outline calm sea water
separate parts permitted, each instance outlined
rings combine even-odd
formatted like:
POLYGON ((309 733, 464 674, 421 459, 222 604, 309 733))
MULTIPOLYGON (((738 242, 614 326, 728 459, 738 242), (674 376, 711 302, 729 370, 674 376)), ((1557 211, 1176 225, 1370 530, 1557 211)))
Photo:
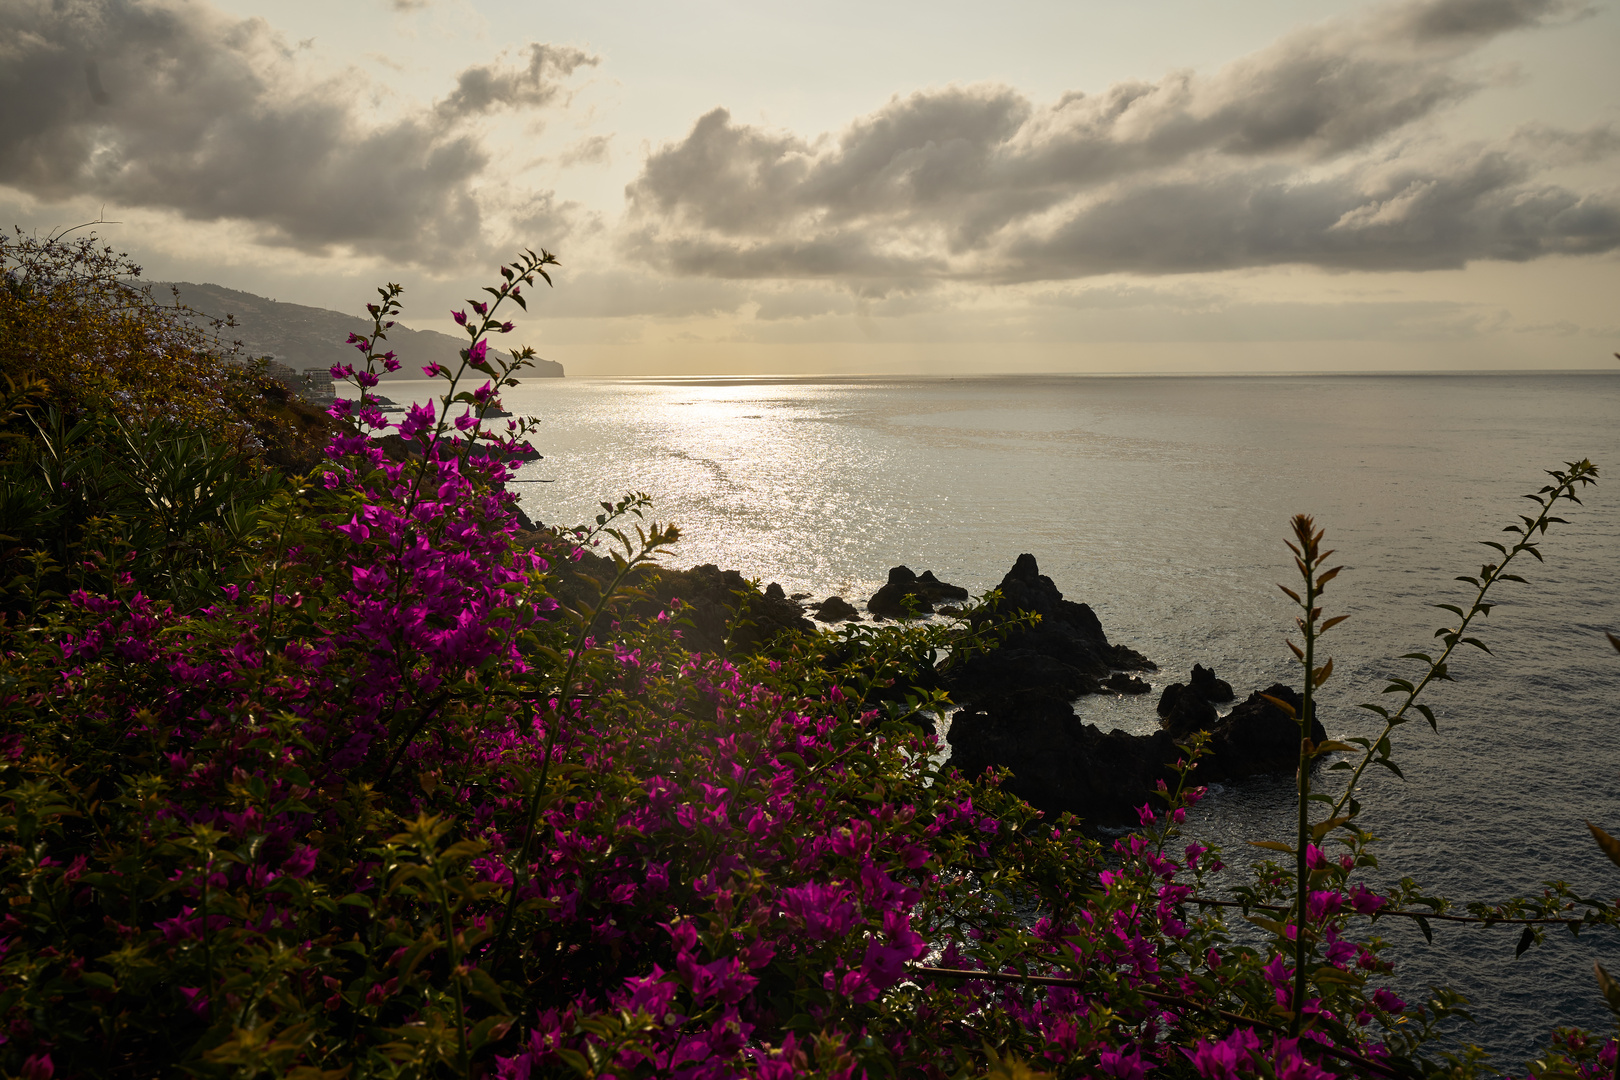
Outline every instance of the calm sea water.
MULTIPOLYGON (((525 469, 522 502, 532 517, 563 526, 590 519, 599 500, 642 490, 685 532, 677 564, 712 562, 820 598, 836 593, 861 604, 900 562, 979 592, 995 586, 1020 552, 1031 552, 1067 597, 1091 604, 1110 635, 1160 663, 1155 689, 1204 662, 1244 695, 1279 678, 1298 684, 1282 640, 1292 617, 1275 584, 1293 573, 1283 541, 1290 514, 1313 513, 1347 568, 1326 596, 1327 613, 1352 616, 1325 641, 1337 673, 1325 689, 1324 722, 1334 736, 1368 732, 1356 702, 1375 700, 1398 655, 1426 645, 1443 616, 1430 603, 1466 601, 1455 574, 1476 573, 1488 550, 1477 545, 1535 507, 1521 496, 1546 480, 1541 470, 1582 458, 1620 470, 1620 374, 1190 378, 1004 377, 925 380, 574 380, 530 382, 508 396, 508 407, 544 419, 536 444, 547 457, 525 469)), ((1620 831, 1620 659, 1602 633, 1620 627, 1620 472, 1596 486, 1545 540, 1546 564, 1521 567, 1529 586, 1504 585, 1482 636, 1495 653, 1467 655, 1429 699, 1442 725, 1402 728, 1396 748, 1407 779, 1371 775, 1361 794, 1369 823, 1384 837, 1383 868, 1458 900, 1507 898, 1560 878, 1595 896, 1620 894, 1620 871, 1601 859, 1582 820, 1620 831)), ((1399 979, 1410 998, 1431 982, 1448 982, 1473 998, 1481 1023, 1466 1035, 1517 1068, 1557 1023, 1606 1024, 1590 964, 1620 967, 1620 938, 1605 930, 1573 941, 1563 931, 1515 961, 1513 930, 1436 927, 1434 944, 1398 925, 1383 932, 1402 943, 1399 979)), ((1247 840, 1289 835, 1291 780, 1283 777, 1217 790, 1190 826, 1243 863, 1247 840)), ((1106 728, 1152 731, 1157 693, 1136 699, 1083 699, 1076 711, 1106 728)))

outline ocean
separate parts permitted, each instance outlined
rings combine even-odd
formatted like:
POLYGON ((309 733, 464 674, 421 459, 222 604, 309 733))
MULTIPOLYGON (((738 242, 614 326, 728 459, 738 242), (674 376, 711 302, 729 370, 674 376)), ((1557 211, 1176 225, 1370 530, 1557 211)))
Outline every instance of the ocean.
MULTIPOLYGON (((1295 575, 1284 541, 1290 515, 1312 513, 1346 568, 1325 596, 1326 614, 1351 616, 1323 641, 1336 673, 1323 690, 1322 720, 1333 737, 1370 733, 1371 716, 1354 705, 1379 699, 1385 676, 1413 671, 1395 656, 1425 647, 1446 616, 1429 605, 1471 598, 1455 575, 1477 573, 1505 526, 1536 510, 1523 496, 1546 481, 1542 470, 1583 458, 1620 470, 1620 372, 1585 373, 1203 377, 1073 377, 533 380, 507 394, 507 408, 542 418, 534 443, 545 456, 522 472, 520 494, 531 517, 562 526, 592 519, 599 501, 641 490, 684 532, 674 565, 714 563, 819 599, 838 594, 860 606, 899 563, 978 592, 994 587, 1021 552, 1030 552, 1068 598, 1092 605, 1110 637, 1155 659, 1154 693, 1137 698, 1082 698, 1075 711, 1106 729, 1153 730, 1158 689, 1204 663, 1245 695, 1274 681, 1300 682, 1284 643, 1291 607, 1275 586, 1295 575)), ((1481 635, 1494 655, 1469 651, 1427 698, 1441 727, 1415 723, 1398 731, 1395 755, 1407 778, 1368 774, 1360 793, 1366 823, 1381 837, 1382 871, 1462 902, 1538 892, 1544 879, 1567 880, 1585 895, 1620 895, 1620 872, 1597 852, 1584 820, 1620 833, 1620 658, 1603 635, 1620 627, 1620 471, 1586 492, 1544 539, 1545 563, 1517 567, 1529 585, 1503 584, 1481 635)), ((1461 1034, 1491 1051, 1498 1068, 1519 1068, 1557 1024, 1609 1025, 1590 965, 1620 969, 1620 941, 1611 929, 1572 938, 1563 930, 1515 960, 1515 930, 1436 925, 1433 944, 1392 919, 1380 931, 1399 944, 1398 988, 1411 1000, 1438 981, 1467 993, 1481 1022, 1461 1034)), ((1290 836, 1291 777, 1221 787, 1192 816, 1189 832, 1222 844, 1235 875, 1254 857, 1245 841, 1290 836)), ((395 398, 431 392, 420 383, 385 386, 395 398)))

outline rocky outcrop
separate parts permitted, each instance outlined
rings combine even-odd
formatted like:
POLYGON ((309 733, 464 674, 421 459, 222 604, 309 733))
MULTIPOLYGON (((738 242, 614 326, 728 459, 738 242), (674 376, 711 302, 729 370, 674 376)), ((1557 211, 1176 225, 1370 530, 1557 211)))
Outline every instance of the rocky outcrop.
POLYGON ((1168 718, 1175 712, 1183 695, 1188 694, 1201 701, 1213 704, 1225 703, 1234 699, 1234 693, 1229 683, 1217 678, 1212 669, 1195 664, 1188 684, 1176 683, 1168 685, 1162 693, 1157 708, 1160 718, 1168 718))
POLYGON ((902 618, 911 613, 932 614, 935 605, 945 601, 969 599, 969 592, 965 589, 938 580, 930 569, 919 576, 902 564, 891 569, 886 583, 867 601, 867 609, 875 615, 885 618, 902 618))
MULTIPOLYGON (((815 632, 815 626, 805 615, 804 607, 773 582, 762 590, 754 588, 739 572, 707 564, 681 571, 647 564, 633 571, 624 584, 640 591, 640 598, 626 602, 620 610, 632 616, 652 617, 665 610, 674 610, 678 631, 689 649, 723 655, 752 650, 784 632, 815 632)), ((565 537, 543 527, 535 531, 519 529, 513 543, 545 552, 555 572, 547 586, 560 602, 577 610, 595 606, 617 571, 612 560, 587 549, 573 557, 574 545, 565 537)))
MULTIPOLYGON (((1254 693, 1207 729, 1210 733, 1208 756, 1199 762, 1197 776, 1201 782, 1236 779, 1257 775, 1297 771, 1301 729, 1295 717, 1303 707, 1303 698, 1291 688, 1279 683, 1254 693), (1292 716, 1267 698, 1285 701, 1295 712, 1292 716)), ((1311 738, 1316 742, 1326 741, 1326 733, 1319 719, 1313 716, 1311 720, 1311 738)))
MULTIPOLYGON (((1011 770, 1005 787, 1049 815, 1071 812, 1096 825, 1136 824, 1136 810, 1145 803, 1163 806, 1154 794, 1158 781, 1176 782, 1171 766, 1188 755, 1184 737, 1167 728, 1150 735, 1132 735, 1119 730, 1108 732, 1080 721, 1066 702, 1051 694, 1028 693, 964 710, 954 716, 947 738, 953 752, 949 763, 973 778, 993 766, 1011 770)), ((1199 760, 1192 780, 1201 784, 1295 770, 1298 761, 1299 729, 1296 721, 1266 698, 1278 698, 1298 710, 1303 702, 1291 688, 1277 684, 1253 694, 1224 718, 1216 716, 1214 707, 1197 695, 1183 695, 1182 702, 1197 702, 1209 711, 1210 725, 1187 730, 1209 730, 1208 754, 1199 760)), ((1319 721, 1313 723, 1313 740, 1322 741, 1326 736, 1319 721)))
POLYGON ((1098 674, 1105 674, 1109 670, 1157 670, 1157 665, 1136 651, 1124 646, 1110 644, 1096 615, 1087 604, 1066 600, 1050 577, 1040 573, 1035 557, 1027 552, 1019 556, 998 587, 1003 599, 999 611, 1006 614, 1035 613, 1042 617, 1037 626, 1018 632, 1006 643, 1017 648, 1019 638, 1032 643, 1033 647, 1067 649, 1090 654, 1098 674))
POLYGON ((1052 700, 1065 705, 1079 696, 1097 692, 1099 685, 1096 670, 1069 662, 1072 658, 1085 662, 1086 657, 1058 656, 1034 648, 1014 648, 1003 645, 987 652, 967 657, 951 669, 947 683, 953 700, 966 705, 1005 707, 1032 700, 1052 700))
POLYGON ((643 587, 663 607, 678 598, 683 604, 678 615, 692 624, 684 630, 686 643, 692 650, 724 654, 733 649, 749 650, 768 641, 785 630, 813 632, 814 628, 800 604, 788 598, 780 585, 772 583, 762 592, 752 588, 737 570, 722 571, 714 564, 704 564, 682 572, 660 568, 643 587))
MULTIPOLYGON (((999 586, 1003 599, 993 614, 979 619, 1005 622, 1030 613, 1041 616, 1036 624, 1010 631, 1000 646, 986 653, 966 657, 952 668, 949 683, 953 697, 961 703, 987 706, 1017 698, 1041 697, 1067 702, 1083 694, 1098 692, 1117 671, 1156 670, 1156 665, 1136 651, 1109 642, 1095 613, 1086 604, 1065 600, 1050 578, 1040 573, 1034 556, 1022 553, 999 586)), ((1116 692, 1140 693, 1149 688, 1138 680, 1125 679, 1107 688, 1116 692)))
POLYGON ((832 596, 817 604, 810 604, 807 608, 814 613, 814 619, 821 622, 835 622, 858 621, 862 618, 857 609, 839 596, 832 596))
POLYGON ((1197 731, 1211 729, 1219 719, 1215 706, 1201 696, 1184 690, 1170 699, 1167 709, 1166 702, 1169 690, 1180 684, 1174 684, 1171 688, 1167 688, 1167 695, 1161 698, 1159 705, 1161 726, 1177 739, 1184 739, 1197 731))
POLYGON ((1233 689, 1229 683, 1216 677, 1212 669, 1195 664, 1191 673, 1190 688, 1211 702, 1218 704, 1232 701, 1235 696, 1233 689))
POLYGON ((1121 671, 1113 674, 1100 684, 1100 688, 1114 693, 1129 696, 1133 696, 1147 693, 1151 691, 1151 685, 1138 677, 1132 676, 1125 672, 1121 671))
POLYGON ((1012 772, 1002 786, 1052 817, 1068 811, 1095 825, 1137 824, 1136 808, 1150 801, 1163 806, 1151 796, 1159 780, 1175 783, 1168 766, 1184 754, 1167 731, 1139 737, 1116 730, 1108 733, 1080 721, 1065 702, 1051 698, 959 712, 953 719, 947 737, 953 752, 949 763, 973 779, 993 765, 1012 772))

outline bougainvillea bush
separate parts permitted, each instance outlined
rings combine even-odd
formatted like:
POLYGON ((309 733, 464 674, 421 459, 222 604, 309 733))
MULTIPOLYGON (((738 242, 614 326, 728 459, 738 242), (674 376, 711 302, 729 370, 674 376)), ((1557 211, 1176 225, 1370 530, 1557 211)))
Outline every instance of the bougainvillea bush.
MULTIPOLYGON (((644 499, 609 502, 595 524, 517 541, 509 465, 530 424, 484 420, 532 354, 490 346, 555 259, 528 253, 457 317, 470 335, 460 370, 429 369, 445 392, 390 426, 366 393, 398 359, 384 349, 400 290, 385 288, 343 377, 360 389, 323 467, 260 485, 201 602, 159 574, 136 575, 139 505, 121 506, 127 528, 89 529, 73 551, 73 588, 45 596, 27 573, 10 575, 0 645, 0 1074, 19 1077, 765 1077, 1275 1077, 1476 1075, 1478 1055, 1434 1049, 1456 998, 1400 999, 1374 919, 1402 917, 1414 897, 1367 887, 1376 858, 1346 806, 1283 849, 1298 866, 1269 865, 1232 900, 1251 920, 1236 934, 1210 896, 1219 856, 1178 834, 1201 792, 1184 784, 1141 808, 1141 830, 1109 842, 1038 814, 985 779, 972 785, 936 765, 938 692, 905 692, 942 653, 982 647, 986 633, 889 626, 802 637, 724 656, 689 651, 678 601, 651 614, 633 583, 676 532, 644 520, 644 499), (611 574, 571 608, 552 598, 583 552, 597 543, 614 552, 611 574), (371 436, 393 429, 413 452, 386 457, 371 436)), ((1547 1075, 1610 1075, 1614 1042, 1566 1031, 1537 1068, 1547 1075)), ((1613 921, 1613 908, 1557 897, 1481 915, 1613 921)), ((1309 528, 1301 569, 1322 576, 1309 528)), ((1307 588, 1306 645, 1322 629, 1307 588)))

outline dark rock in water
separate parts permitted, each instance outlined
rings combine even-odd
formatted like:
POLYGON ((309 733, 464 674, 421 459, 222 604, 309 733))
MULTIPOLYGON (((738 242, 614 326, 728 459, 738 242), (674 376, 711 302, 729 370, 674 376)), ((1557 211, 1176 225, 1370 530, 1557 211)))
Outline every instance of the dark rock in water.
POLYGON ((1208 730, 1214 726, 1219 718, 1214 706, 1200 695, 1174 683, 1160 699, 1159 708, 1162 727, 1177 739, 1185 739, 1195 731, 1208 730), (1171 691, 1178 692, 1171 696, 1171 691))
POLYGON ((1110 644, 1096 615, 1088 605, 1066 600, 1049 577, 1040 573, 1034 556, 1026 553, 1020 555, 999 586, 1003 599, 1001 610, 1007 613, 1033 612, 1042 615, 1041 625, 1016 635, 1038 635, 1044 630, 1048 637, 1057 636, 1064 638, 1094 654, 1096 662, 1107 669, 1126 670, 1157 670, 1157 666, 1141 654, 1127 647, 1110 644))
POLYGON ((1230 702, 1235 696, 1229 683, 1217 678, 1212 670, 1195 663, 1189 684, 1174 683, 1164 689, 1157 706, 1158 715, 1166 722, 1167 728, 1180 735, 1201 728, 1206 728, 1213 722, 1214 710, 1203 708, 1204 704, 1230 702), (1197 700, 1192 703, 1182 704, 1186 696, 1197 700), (1196 717, 1208 717, 1207 721, 1193 722, 1196 717), (1181 718, 1172 724, 1170 717, 1177 715, 1181 718))
POLYGON ((1151 690, 1151 686, 1147 682, 1123 672, 1116 672, 1100 684, 1102 688, 1124 695, 1137 695, 1147 693, 1151 690))
POLYGON ((1162 692, 1156 710, 1161 719, 1168 717, 1174 709, 1180 698, 1187 689, 1186 685, 1181 683, 1173 683, 1166 686, 1162 692))
POLYGON ((1051 699, 1066 703, 1082 695, 1096 692, 1098 684, 1093 672, 1066 662, 1064 658, 1028 648, 1011 648, 1004 646, 985 653, 970 656, 953 671, 950 685, 957 700, 966 703, 1005 703, 1031 696, 1051 699))
MULTIPOLYGON (((1197 774, 1200 782, 1223 779, 1237 779, 1260 774, 1297 770, 1301 730, 1296 719, 1266 699, 1270 697, 1286 702, 1298 713, 1303 707, 1302 697, 1291 688, 1279 682, 1263 691, 1256 691, 1210 728, 1209 755, 1198 763, 1197 774)), ((1311 719, 1311 738, 1318 743, 1326 739, 1325 728, 1314 715, 1311 719)))
POLYGON ((826 622, 859 621, 861 617, 857 609, 839 596, 832 596, 818 604, 810 604, 809 609, 815 612, 814 617, 817 621, 826 622))
POLYGON ((887 583, 867 601, 867 609, 873 613, 888 618, 902 618, 908 613, 907 598, 914 598, 914 610, 919 614, 933 613, 935 604, 949 600, 965 600, 970 597, 967 590, 938 580, 931 570, 918 575, 903 565, 890 569, 887 583))
POLYGON ((762 593, 753 589, 737 570, 722 571, 712 563, 681 571, 659 569, 647 588, 659 601, 682 600, 683 608, 680 615, 693 623, 685 632, 688 646, 694 650, 724 654, 730 649, 747 649, 764 643, 785 630, 811 632, 815 626, 805 617, 803 606, 787 598, 780 586, 774 583, 762 593))
POLYGON ((1212 669, 1195 664, 1191 674, 1190 688, 1212 703, 1223 703, 1234 700, 1235 695, 1233 689, 1226 681, 1218 679, 1212 669))
MULTIPOLYGON (((1000 646, 987 654, 970 656, 953 666, 949 679, 950 692, 958 702, 989 705, 1019 693, 1038 693, 1067 700, 1094 691, 1117 670, 1156 670, 1156 666, 1135 651, 1109 642, 1095 613, 1087 605, 1065 600, 1049 577, 1041 575, 1033 555, 1022 554, 999 585, 1003 600, 993 614, 975 619, 992 622, 1006 621, 1029 612, 1041 615, 1039 623, 1011 631, 1000 646)), ((1137 680, 1126 680, 1116 692, 1141 693, 1149 688, 1137 680)))
POLYGON ((1067 811, 1095 824, 1136 824, 1136 808, 1151 801, 1158 808, 1163 804, 1151 796, 1161 778, 1171 785, 1176 779, 1167 767, 1184 754, 1166 731, 1147 736, 1132 736, 1118 730, 1105 734, 1096 726, 1082 723, 1065 702, 1050 699, 1013 710, 964 710, 954 716, 947 738, 952 748, 950 763, 972 779, 991 766, 1008 768, 1012 774, 1002 786, 1052 817, 1067 811))
MULTIPOLYGON (((786 597, 778 584, 758 591, 736 570, 721 571, 711 563, 682 571, 650 566, 637 567, 624 583, 641 591, 642 597, 628 604, 628 613, 647 618, 672 609, 683 641, 690 650, 725 655, 752 650, 784 632, 814 632, 815 626, 805 616, 803 607, 786 597)), ((570 559, 571 541, 556 534, 525 533, 519 538, 537 547, 562 543, 553 564, 560 572, 551 584, 557 598, 575 609, 600 604, 601 592, 617 573, 614 562, 587 549, 570 559)))
MULTIPOLYGON (((1170 729, 1147 735, 1133 735, 1117 730, 1105 734, 1093 725, 1082 723, 1061 698, 1027 691, 1021 696, 956 713, 947 737, 953 751, 949 763, 971 778, 994 766, 1011 770, 1004 786, 1050 816, 1069 811, 1095 824, 1136 824, 1138 808, 1147 802, 1159 809, 1163 804, 1154 794, 1158 781, 1176 782, 1170 767, 1189 753, 1170 729)), ((1225 718, 1216 718, 1210 728, 1209 753, 1198 762, 1193 780, 1202 783, 1293 771, 1298 765, 1299 726, 1258 691, 1225 718)), ((1263 692, 1299 708, 1303 704, 1294 690, 1278 683, 1263 692)), ((1185 693, 1178 702, 1199 704, 1215 717, 1214 707, 1197 695, 1185 693)), ((1326 738, 1320 723, 1313 723, 1313 739, 1326 738)))

